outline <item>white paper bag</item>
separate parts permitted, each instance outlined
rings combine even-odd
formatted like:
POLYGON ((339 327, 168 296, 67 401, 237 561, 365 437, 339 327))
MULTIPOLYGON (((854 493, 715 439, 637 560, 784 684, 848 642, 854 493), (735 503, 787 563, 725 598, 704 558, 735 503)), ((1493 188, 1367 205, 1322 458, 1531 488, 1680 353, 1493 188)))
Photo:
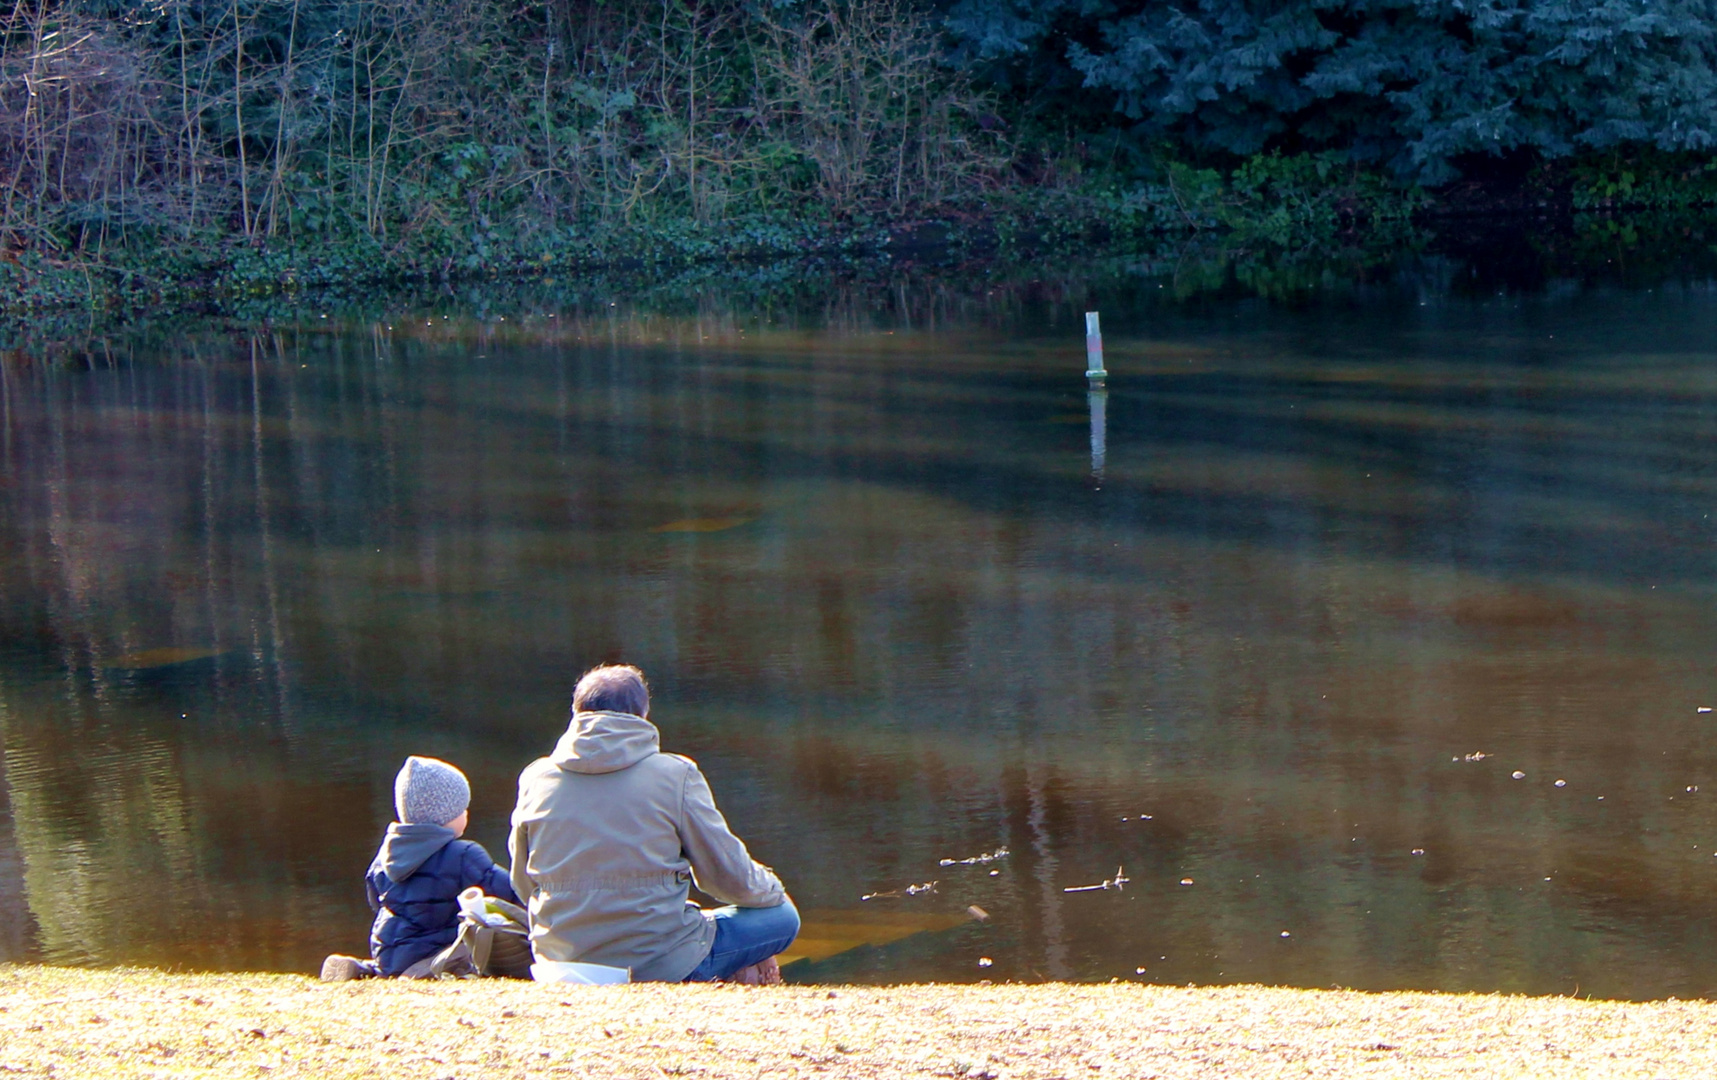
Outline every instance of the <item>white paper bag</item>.
POLYGON ((598 985, 624 984, 630 982, 630 969, 587 963, 575 962, 539 961, 530 966, 531 975, 534 981, 598 985))

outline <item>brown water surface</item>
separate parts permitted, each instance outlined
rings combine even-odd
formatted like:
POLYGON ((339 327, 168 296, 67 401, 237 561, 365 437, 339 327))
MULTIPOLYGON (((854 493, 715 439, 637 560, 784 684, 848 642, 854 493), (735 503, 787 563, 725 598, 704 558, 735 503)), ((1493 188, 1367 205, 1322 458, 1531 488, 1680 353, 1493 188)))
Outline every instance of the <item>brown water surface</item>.
POLYGON ((367 923, 360 876, 391 813, 391 776, 408 752, 455 760, 473 779, 472 835, 501 857, 516 773, 560 734, 571 682, 595 661, 627 659, 650 673, 666 747, 698 758, 736 829, 781 873, 808 916, 799 977, 829 979, 1128 979, 1661 996, 1717 992, 1717 713, 1717 581, 1717 289, 1461 299, 1396 294, 1300 308, 1236 301, 1177 308, 1141 291, 1101 296, 1110 386, 1086 392, 1080 301, 968 298, 951 310, 881 302, 828 311, 650 313, 623 308, 418 311, 121 336, 68 362, 13 352, 0 365, 0 905, 0 960, 311 970, 327 950, 362 950, 367 923))

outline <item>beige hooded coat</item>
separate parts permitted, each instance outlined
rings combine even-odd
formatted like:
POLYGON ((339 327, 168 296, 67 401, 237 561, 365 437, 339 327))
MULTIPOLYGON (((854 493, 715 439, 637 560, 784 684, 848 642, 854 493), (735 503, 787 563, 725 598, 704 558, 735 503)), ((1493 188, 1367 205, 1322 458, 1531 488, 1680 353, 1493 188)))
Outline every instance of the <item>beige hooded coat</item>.
POLYGON ((660 752, 658 730, 642 716, 610 712, 577 713, 551 756, 536 760, 522 772, 509 845, 512 884, 529 913, 532 950, 539 960, 584 962, 630 968, 637 981, 680 981, 701 963, 713 945, 714 925, 688 898, 690 883, 722 902, 747 907, 778 906, 787 896, 775 873, 752 858, 716 808, 708 783, 691 759, 660 752))

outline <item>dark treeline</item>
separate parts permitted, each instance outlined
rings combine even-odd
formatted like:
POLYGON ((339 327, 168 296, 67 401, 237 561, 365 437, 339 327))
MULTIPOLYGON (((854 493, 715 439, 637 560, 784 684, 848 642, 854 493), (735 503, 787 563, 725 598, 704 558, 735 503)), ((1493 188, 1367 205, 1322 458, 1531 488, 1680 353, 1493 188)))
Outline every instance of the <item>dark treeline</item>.
POLYGON ((1717 4, 1714 0, 1251 0, 952 0, 789 0, 18 0, 0 16, 0 239, 15 292, 23 268, 94 261, 143 277, 357 280, 393 267, 446 274, 549 266, 621 254, 639 257, 804 248, 876 223, 931 219, 996 223, 1115 233, 1246 226, 1273 234, 1404 216, 1439 194, 1507 180, 1539 206, 1688 205, 1716 194, 1717 4))

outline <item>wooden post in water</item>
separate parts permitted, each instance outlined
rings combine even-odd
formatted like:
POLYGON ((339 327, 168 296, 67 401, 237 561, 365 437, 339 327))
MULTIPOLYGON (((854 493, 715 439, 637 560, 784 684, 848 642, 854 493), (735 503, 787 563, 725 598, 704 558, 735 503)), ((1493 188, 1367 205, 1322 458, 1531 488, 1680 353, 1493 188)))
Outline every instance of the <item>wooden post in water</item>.
POLYGON ((1104 368, 1101 333, 1098 312, 1090 311, 1085 314, 1087 357, 1088 364, 1087 379, 1100 384, 1106 377, 1107 372, 1104 368))

